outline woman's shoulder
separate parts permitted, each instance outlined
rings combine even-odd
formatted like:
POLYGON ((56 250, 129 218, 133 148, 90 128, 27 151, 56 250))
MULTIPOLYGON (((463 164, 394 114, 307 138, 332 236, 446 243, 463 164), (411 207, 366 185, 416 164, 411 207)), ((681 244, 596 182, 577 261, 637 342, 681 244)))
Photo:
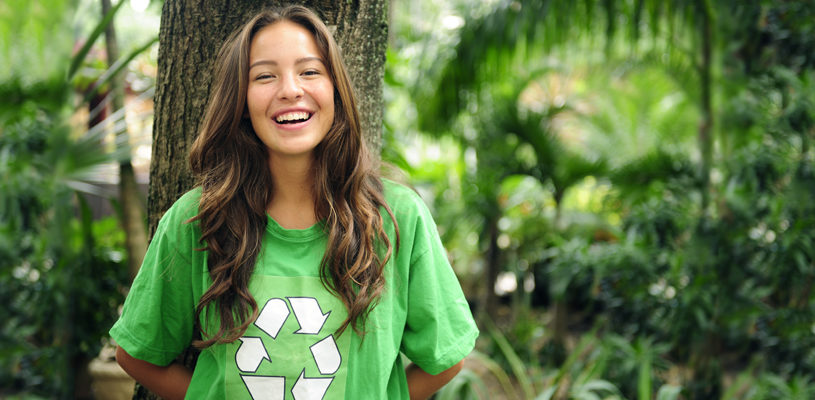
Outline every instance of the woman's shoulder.
POLYGON ((191 207, 197 215, 198 207, 202 193, 202 188, 199 186, 190 190, 185 193, 174 203, 172 207, 183 207, 184 211, 188 211, 191 207))
POLYGON ((162 217, 161 220, 177 224, 185 222, 198 214, 200 200, 202 191, 200 187, 195 187, 185 193, 175 201, 162 217))
POLYGON ((385 200, 400 223, 404 222, 408 219, 425 219, 429 218, 432 219, 427 204, 416 190, 404 184, 400 183, 384 178, 382 178, 385 200))
POLYGON ((412 188, 404 184, 385 178, 381 178, 385 199, 389 206, 393 207, 400 206, 424 206, 424 202, 418 193, 412 188))

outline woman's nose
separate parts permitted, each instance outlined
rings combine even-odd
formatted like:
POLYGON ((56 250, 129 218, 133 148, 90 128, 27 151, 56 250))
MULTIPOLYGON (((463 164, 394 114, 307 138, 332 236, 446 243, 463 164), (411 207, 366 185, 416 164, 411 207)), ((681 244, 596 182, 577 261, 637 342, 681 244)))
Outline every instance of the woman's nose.
POLYGON ((281 99, 290 99, 288 100, 298 99, 303 96, 303 89, 297 77, 290 74, 285 74, 281 81, 281 85, 279 93, 281 99))

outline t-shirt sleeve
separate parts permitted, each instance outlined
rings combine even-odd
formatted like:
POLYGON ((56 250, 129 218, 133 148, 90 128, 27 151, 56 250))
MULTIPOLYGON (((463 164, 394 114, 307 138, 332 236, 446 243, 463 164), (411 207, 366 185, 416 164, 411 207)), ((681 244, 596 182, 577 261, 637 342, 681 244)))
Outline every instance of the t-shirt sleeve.
POLYGON ((419 205, 418 219, 415 226, 408 287, 409 287, 406 326, 402 341, 402 352, 423 370, 434 375, 440 373, 456 364, 472 351, 479 333, 457 278, 449 263, 434 222, 424 203, 419 205))
POLYGON ((163 216, 145 255, 144 261, 125 301, 121 317, 110 330, 111 336, 126 352, 135 358, 163 366, 169 364, 191 343, 194 325, 195 309, 192 286, 192 224, 185 223, 189 217, 188 206, 179 201, 163 216))

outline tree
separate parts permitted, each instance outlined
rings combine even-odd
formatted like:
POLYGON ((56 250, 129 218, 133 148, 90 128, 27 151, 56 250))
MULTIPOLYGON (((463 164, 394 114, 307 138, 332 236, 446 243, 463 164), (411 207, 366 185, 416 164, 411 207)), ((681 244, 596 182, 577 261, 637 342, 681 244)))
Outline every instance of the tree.
MULTIPOLYGON (((119 162, 119 196, 121 209, 120 218, 122 227, 126 234, 126 247, 128 254, 128 269, 131 279, 134 278, 141 264, 147 244, 146 232, 144 223, 145 219, 144 203, 139 192, 133 167, 129 157, 119 162)), ((115 25, 112 21, 105 27, 105 45, 108 64, 111 69, 119 59, 119 46, 116 34, 115 25)), ((124 78, 122 74, 117 74, 110 80, 111 104, 113 110, 120 110, 124 108, 125 97, 124 92, 124 78)), ((112 10, 111 0, 101 0, 101 9, 103 18, 112 10)), ((129 154, 130 148, 128 141, 124 141, 123 147, 129 154)), ((120 2, 117 8, 124 3, 120 2)))
MULTIPOLYGON (((159 40, 159 53, 156 89, 153 146, 148 203, 149 232, 154 232, 160 218, 178 197, 193 187, 194 183, 188 167, 187 156, 204 113, 211 80, 211 69, 219 47, 230 33, 258 11, 282 3, 277 1, 260 1, 224 2, 217 0, 194 1, 188 0, 166 0, 163 7, 159 40)), ((299 2, 316 11, 333 32, 342 51, 352 81, 356 88, 364 133, 369 144, 376 151, 380 148, 382 116, 382 89, 387 38, 387 2, 383 0, 357 0, 341 2, 325 0, 299 2)), ((156 396, 139 386, 134 399, 150 399, 156 396)), ((189 352, 181 357, 188 366, 195 363, 195 355, 189 352)))

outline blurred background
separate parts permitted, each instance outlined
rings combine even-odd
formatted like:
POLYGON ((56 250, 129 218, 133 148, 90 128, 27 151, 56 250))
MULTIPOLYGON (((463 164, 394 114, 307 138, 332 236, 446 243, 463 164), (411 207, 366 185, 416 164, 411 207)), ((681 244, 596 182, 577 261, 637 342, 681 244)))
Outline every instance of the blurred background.
MULTIPOLYGON (((382 156, 391 174, 413 185, 432 209, 448 254, 483 332, 462 373, 436 396, 442 399, 815 399, 815 124, 815 5, 811 0, 741 1, 732 0, 474 1, 390 0, 382 156)), ((111 5, 104 0, 3 0, 0 7, 0 305, 0 398, 104 398, 116 390, 101 386, 104 377, 122 381, 112 365, 107 331, 116 318, 134 270, 126 246, 135 229, 125 223, 125 204, 144 205, 149 166, 161 1, 125 0, 111 5), (123 79, 123 91, 109 91, 109 79, 123 79), (114 26, 117 39, 112 45, 104 34, 114 26)))

